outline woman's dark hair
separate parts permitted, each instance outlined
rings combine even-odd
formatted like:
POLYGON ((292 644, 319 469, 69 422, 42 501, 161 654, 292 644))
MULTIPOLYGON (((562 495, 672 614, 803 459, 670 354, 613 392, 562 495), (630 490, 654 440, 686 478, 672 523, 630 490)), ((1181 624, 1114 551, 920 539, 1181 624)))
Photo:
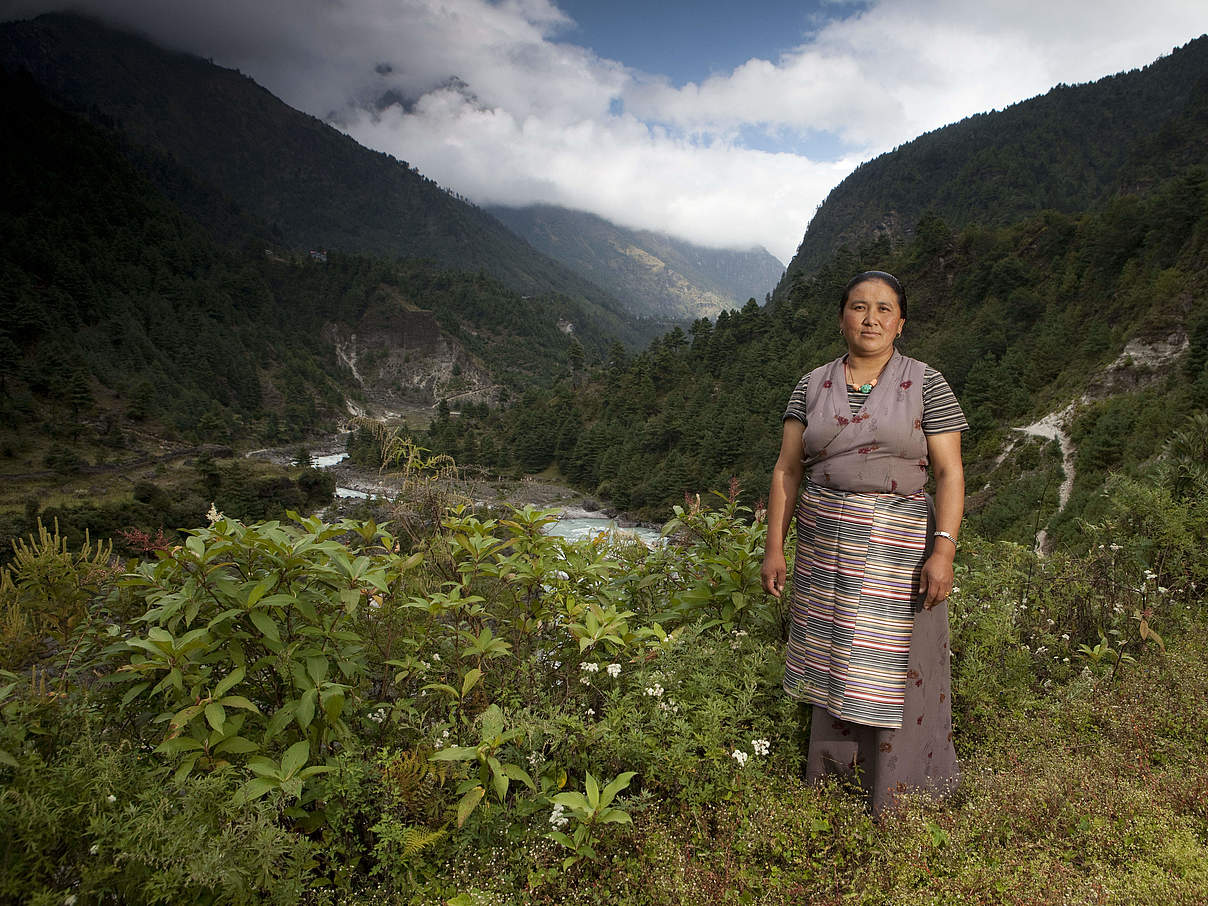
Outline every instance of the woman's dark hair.
POLYGON ((874 280, 880 281, 888 285, 895 293, 899 306, 901 319, 907 319, 907 300, 905 292, 901 284, 896 277, 884 271, 870 270, 859 274, 852 278, 846 285, 840 299, 839 311, 842 315, 852 290, 862 283, 874 280))

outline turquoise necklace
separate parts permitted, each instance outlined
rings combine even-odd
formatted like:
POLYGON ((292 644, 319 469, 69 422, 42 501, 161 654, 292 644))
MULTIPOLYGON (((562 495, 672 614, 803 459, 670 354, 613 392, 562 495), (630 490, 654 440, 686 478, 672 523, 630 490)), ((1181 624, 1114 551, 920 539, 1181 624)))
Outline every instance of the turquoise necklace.
POLYGON ((869 394, 877 384, 879 377, 885 366, 883 365, 877 376, 870 380, 858 386, 853 383, 854 379, 851 373, 847 361, 844 362, 845 376, 848 387, 853 390, 863 394, 869 394))

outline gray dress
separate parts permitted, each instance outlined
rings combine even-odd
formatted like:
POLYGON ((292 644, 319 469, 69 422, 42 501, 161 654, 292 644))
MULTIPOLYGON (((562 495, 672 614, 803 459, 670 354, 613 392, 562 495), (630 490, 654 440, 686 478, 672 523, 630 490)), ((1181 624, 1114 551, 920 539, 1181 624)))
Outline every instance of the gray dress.
MULTIPOLYGON (((851 780, 863 789, 875 815, 893 806, 902 792, 922 792, 940 796, 954 789, 960 776, 953 743, 947 602, 927 610, 917 606, 910 632, 904 675, 905 686, 900 703, 900 725, 888 726, 839 717, 816 703, 811 710, 807 779, 818 780, 830 776, 851 780)), ((923 375, 922 428, 927 435, 963 430, 968 427, 952 392, 939 373, 928 367, 923 375)), ((794 391, 785 415, 806 424, 807 375, 794 391)), ((861 411, 867 396, 853 391, 848 395, 853 416, 861 411)), ((802 548, 802 513, 798 513, 799 555, 809 556, 809 546, 802 548)), ((799 563, 795 570, 794 595, 798 594, 799 576, 808 565, 799 563)))

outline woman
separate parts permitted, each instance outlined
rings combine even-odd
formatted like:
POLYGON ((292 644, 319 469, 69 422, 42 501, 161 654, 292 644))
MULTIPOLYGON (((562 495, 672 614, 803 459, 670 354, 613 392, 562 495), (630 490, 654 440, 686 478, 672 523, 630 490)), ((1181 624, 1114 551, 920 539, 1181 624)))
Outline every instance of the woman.
POLYGON ((768 533, 762 573, 764 589, 779 598, 787 576, 784 543, 796 499, 797 545, 784 687, 788 695, 813 705, 807 766, 808 780, 835 773, 856 778, 868 795, 873 812, 879 815, 902 791, 925 790, 937 796, 955 787, 959 772, 952 742, 947 607, 965 493, 959 433, 969 427, 944 377, 925 364, 901 355, 894 346, 906 322, 907 300, 900 283, 890 274, 870 270, 851 279, 840 300, 839 325, 848 353, 804 376, 790 398, 768 503, 768 533), (936 478, 934 509, 923 491, 929 464, 936 478))

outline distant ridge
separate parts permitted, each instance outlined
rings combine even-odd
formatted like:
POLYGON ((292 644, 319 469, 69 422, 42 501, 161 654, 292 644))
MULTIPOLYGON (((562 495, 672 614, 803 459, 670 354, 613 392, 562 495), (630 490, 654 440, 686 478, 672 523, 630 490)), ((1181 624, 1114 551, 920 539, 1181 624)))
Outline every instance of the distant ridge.
POLYGON ((1208 163, 1204 100, 1208 95, 1208 36, 1202 36, 1143 68, 1078 86, 1060 85, 1043 95, 995 112, 979 114, 923 135, 858 167, 829 194, 811 222, 775 296, 782 296, 794 279, 812 274, 843 246, 853 252, 881 238, 896 246, 911 236, 923 214, 935 214, 954 230, 976 223, 988 226, 1006 225, 1046 209, 1069 213, 1086 209, 1114 195, 1140 191, 1195 163, 1208 163))
POLYGON ((740 251, 710 249, 652 231, 627 229, 591 213, 546 205, 521 207, 493 207, 487 209, 541 252, 560 262, 648 316, 686 320, 716 316, 721 310, 741 308, 750 298, 763 299, 783 274, 783 265, 763 248, 740 251))
MULTIPOLYGON (((12 71, 26 71, 54 97, 105 126, 118 128, 133 147, 172 162, 275 231, 275 238, 299 250, 312 248, 429 259, 449 268, 492 275, 519 293, 566 295, 586 303, 604 328, 631 344, 653 334, 658 326, 635 324, 631 313, 615 298, 536 251, 484 211, 457 198, 400 160, 369 150, 315 118, 289 107, 245 75, 187 54, 164 50, 139 37, 72 14, 48 14, 33 20, 0 24, 0 65, 12 71)), ((187 210, 192 197, 181 197, 179 181, 152 170, 147 174, 187 210)))

